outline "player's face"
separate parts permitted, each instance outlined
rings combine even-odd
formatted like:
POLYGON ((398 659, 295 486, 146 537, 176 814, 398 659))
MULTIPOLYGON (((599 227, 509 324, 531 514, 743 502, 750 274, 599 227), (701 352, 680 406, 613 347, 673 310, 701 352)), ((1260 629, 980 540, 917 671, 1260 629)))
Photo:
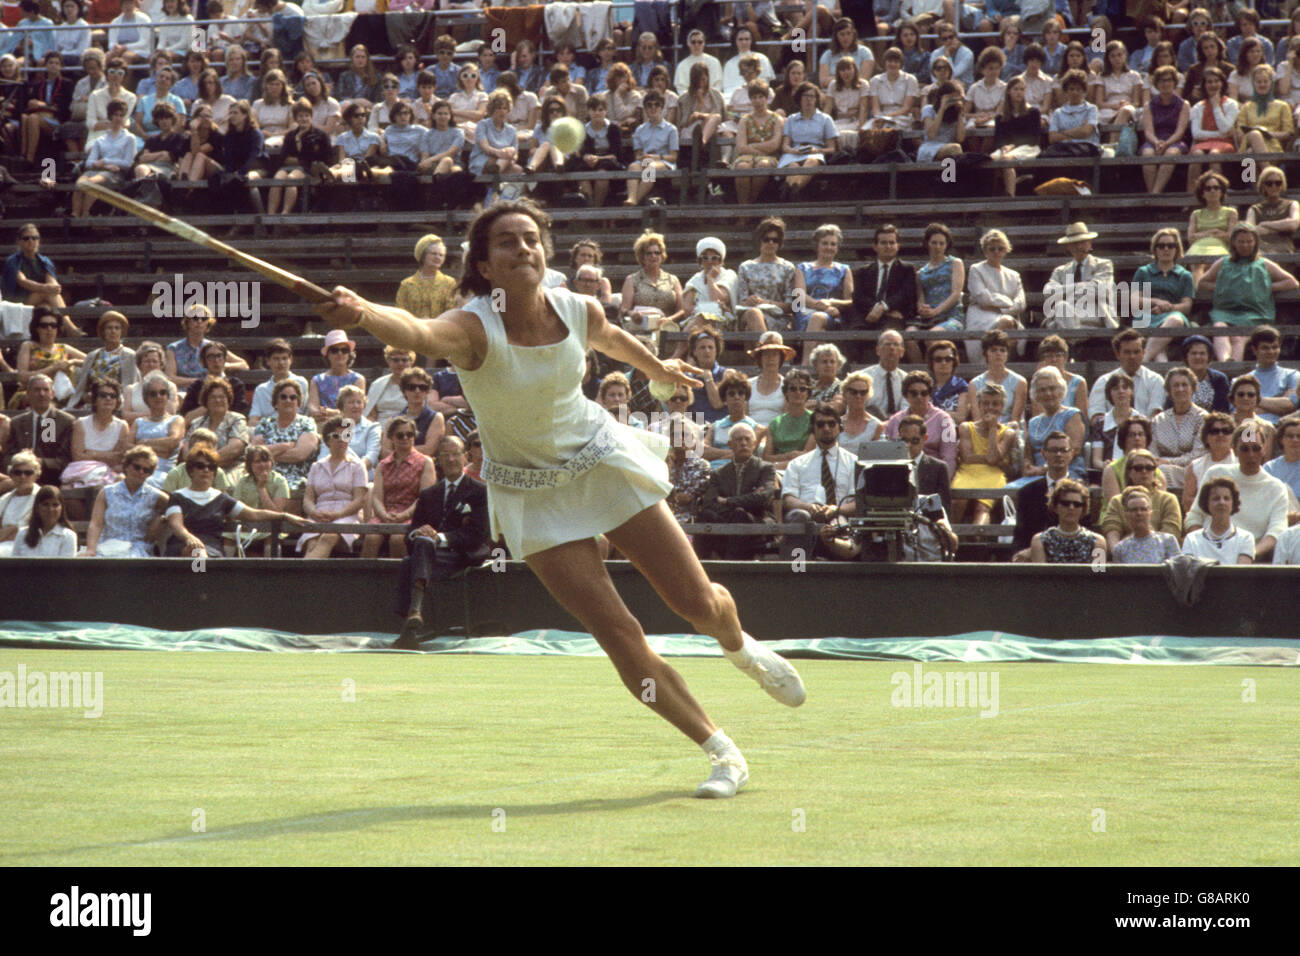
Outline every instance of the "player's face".
POLYGON ((537 224, 530 217, 520 213, 511 213, 497 219, 489 229, 488 262, 479 264, 480 272, 492 282, 518 281, 539 283, 546 270, 545 254, 537 224))

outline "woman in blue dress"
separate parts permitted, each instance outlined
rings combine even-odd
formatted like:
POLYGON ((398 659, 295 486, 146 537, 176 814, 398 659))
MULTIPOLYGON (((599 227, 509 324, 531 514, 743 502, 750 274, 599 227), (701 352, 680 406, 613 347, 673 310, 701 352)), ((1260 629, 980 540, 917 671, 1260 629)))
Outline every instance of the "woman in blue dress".
POLYGON ((620 550, 697 633, 713 635, 729 659, 783 703, 796 707, 806 698, 802 683, 790 664, 743 633, 731 594, 710 580, 664 500, 670 489, 662 437, 624 426, 580 392, 587 348, 593 348, 659 382, 698 387, 705 372, 676 359, 660 360, 628 333, 610 322, 597 302, 562 289, 542 287, 550 245, 549 218, 531 202, 503 202, 481 213, 470 226, 461 292, 472 297, 466 306, 430 320, 363 300, 341 286, 319 311, 333 327, 361 327, 387 344, 434 359, 446 358, 458 369, 462 386, 480 424, 492 535, 503 534, 514 558, 523 559, 561 606, 572 612, 606 652, 629 691, 702 747, 714 768, 696 794, 705 797, 732 797, 749 777, 740 749, 710 719, 689 691, 682 677, 648 646, 640 625, 622 602, 607 572, 598 538, 602 536, 620 550), (504 290, 505 313, 494 308, 494 289, 504 290), (534 402, 519 404, 519 394, 533 395, 534 402))
POLYGON ((952 233, 947 226, 940 223, 931 223, 926 228, 922 242, 929 259, 917 272, 922 294, 918 307, 918 316, 921 321, 908 329, 940 329, 946 331, 958 331, 964 328, 964 313, 962 303, 962 294, 965 284, 965 266, 961 259, 951 254, 953 243, 952 233))
MULTIPOLYGON (((852 305, 854 287, 851 268, 836 260, 842 241, 842 231, 836 224, 823 224, 814 231, 813 240, 817 259, 797 264, 804 286, 803 309, 795 308, 793 326, 796 331, 816 331, 839 328, 842 324, 842 312, 852 305)), ((814 341, 804 341, 802 364, 810 364, 814 341)))
MULTIPOLYGON (((938 85, 930 91, 928 101, 922 110, 921 116, 925 139, 917 150, 917 161, 922 163, 938 161, 948 157, 960 155, 963 151, 962 145, 967 127, 962 119, 962 107, 964 99, 959 87, 950 81, 938 85)), ((940 57, 935 62, 946 62, 945 58, 940 57)))
POLYGON ((339 391, 345 386, 352 385, 366 390, 366 381, 364 377, 351 369, 356 357, 356 343, 340 330, 332 330, 326 337, 325 343, 321 349, 321 354, 327 357, 329 369, 314 376, 310 381, 307 413, 319 424, 341 414, 337 405, 339 391))

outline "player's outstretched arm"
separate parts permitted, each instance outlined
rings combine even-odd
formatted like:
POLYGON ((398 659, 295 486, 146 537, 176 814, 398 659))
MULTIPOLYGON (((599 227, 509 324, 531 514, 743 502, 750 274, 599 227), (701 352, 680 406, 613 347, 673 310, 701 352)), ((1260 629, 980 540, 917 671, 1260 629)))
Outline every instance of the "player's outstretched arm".
POLYGON ((645 373, 651 381, 671 382, 698 388, 709 373, 678 359, 661 360, 650 352, 639 340, 623 329, 607 321, 603 308, 593 300, 588 303, 588 346, 597 350, 618 362, 627 363, 645 373))
POLYGON ((475 367, 470 340, 463 325, 453 319, 459 312, 453 310, 436 319, 421 319, 402 309, 370 302, 340 285, 333 290, 334 301, 317 306, 317 312, 334 328, 361 327, 388 345, 409 350, 434 360, 447 358, 459 367, 475 367))

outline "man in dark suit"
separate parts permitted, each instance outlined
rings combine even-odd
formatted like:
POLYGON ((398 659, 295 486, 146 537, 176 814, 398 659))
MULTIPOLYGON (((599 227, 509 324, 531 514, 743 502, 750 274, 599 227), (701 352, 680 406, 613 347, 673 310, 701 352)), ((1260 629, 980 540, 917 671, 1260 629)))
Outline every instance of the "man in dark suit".
POLYGON ((63 74, 63 56, 58 50, 49 50, 42 59, 43 74, 30 80, 22 93, 23 99, 22 142, 27 152, 26 160, 35 163, 42 138, 54 139, 58 137, 61 125, 70 121, 75 81, 63 74))
POLYGON ((486 486, 465 474, 467 455, 464 443, 457 436, 446 436, 438 444, 437 461, 444 478, 420 493, 407 533, 412 553, 403 561, 397 589, 396 613, 407 616, 398 638, 392 647, 416 650, 424 624, 422 610, 427 583, 444 579, 469 566, 480 563, 490 556, 489 528, 486 486))
POLYGON ((71 459, 71 440, 75 418, 53 406, 54 395, 52 381, 42 373, 30 376, 26 389, 29 410, 17 413, 12 417, 10 432, 4 448, 4 472, 8 472, 8 462, 20 450, 32 450, 42 462, 41 484, 58 484, 61 473, 71 459))
MULTIPOLYGON (((899 439, 906 443, 913 463, 918 498, 923 499, 927 496, 937 496, 943 508, 926 507, 922 502, 921 512, 937 524, 941 533, 946 535, 949 545, 955 550, 958 542, 955 534, 948 528, 947 513, 951 506, 950 481, 946 464, 940 459, 924 454, 923 447, 927 430, 925 422, 920 416, 908 415, 901 420, 898 431, 899 439)), ((922 526, 919 538, 919 553, 914 556, 909 553, 909 560, 938 560, 942 551, 928 528, 922 526)))
MULTIPOLYGON (((708 485, 702 495, 697 521, 704 522, 739 524, 756 523, 776 523, 770 509, 776 494, 776 473, 773 465, 755 458, 756 438, 753 429, 743 423, 731 426, 728 436, 728 445, 733 454, 733 460, 713 471, 708 485)), ((711 557, 716 552, 724 560, 747 560, 753 558, 765 543, 761 535, 718 535, 714 536, 698 536, 695 541, 697 553, 703 558, 711 557)))
POLYGON ((1057 517, 1048 506, 1048 499, 1057 481, 1069 476, 1070 440, 1064 431, 1053 431, 1043 441, 1043 452, 1047 470, 1045 474, 1034 478, 1021 485, 1016 501, 1016 531, 1013 543, 1018 550, 1012 561, 1030 561, 1029 549, 1033 536, 1058 522, 1057 517))
MULTIPOLYGON (((876 260, 855 272, 852 314, 849 323, 850 328, 873 330, 895 329, 900 331, 916 320, 918 297, 916 270, 913 266, 899 259, 900 242, 897 227, 887 223, 876 230, 874 244, 876 260)), ((858 360, 865 360, 860 354, 858 360)))

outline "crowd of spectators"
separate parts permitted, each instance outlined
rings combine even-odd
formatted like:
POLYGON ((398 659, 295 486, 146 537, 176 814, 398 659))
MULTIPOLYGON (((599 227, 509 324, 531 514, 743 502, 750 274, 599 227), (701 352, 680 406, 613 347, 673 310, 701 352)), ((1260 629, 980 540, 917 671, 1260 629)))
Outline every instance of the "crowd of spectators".
MULTIPOLYGON (((1300 92, 1295 76, 1300 15, 1263 27, 1269 4, 1147 5, 1138 21, 1113 4, 982 3, 808 1, 808 10, 772 3, 576 5, 542 19, 517 18, 509 7, 487 8, 481 26, 464 16, 485 7, 480 2, 437 5, 462 16, 445 29, 428 16, 386 25, 383 9, 338 13, 329 5, 271 0, 199 0, 108 0, 104 2, 21 0, 0 24, 0 120, 6 164, 29 171, 40 158, 84 151, 77 172, 115 190, 140 180, 207 179, 229 200, 248 184, 247 203, 270 216, 295 210, 303 180, 340 184, 432 175, 427 191, 403 192, 402 203, 459 203, 476 195, 458 178, 464 174, 625 170, 642 175, 624 180, 531 184, 539 197, 605 204, 616 194, 633 206, 651 197, 658 173, 725 166, 752 172, 877 159, 935 161, 970 153, 1008 160, 1099 155, 1200 156, 1207 162, 1186 167, 1187 190, 1203 198, 1202 171, 1222 173, 1235 156, 1285 153, 1294 147, 1300 92), (561 117, 574 117, 586 133, 563 151, 549 135, 561 117), (671 7, 682 46, 672 49, 671 7)), ((1267 238, 1289 241, 1296 222, 1294 205, 1266 192, 1255 220, 1267 238)), ((1207 198, 1197 238, 1227 242, 1219 206, 1207 198)), ((1146 189, 1161 193, 1175 180, 1176 164, 1142 166, 1146 189)), ((727 178, 741 203, 759 199, 771 176, 727 178)), ((814 177, 796 174, 780 178, 782 196, 802 195, 814 177)), ((998 177, 1011 196, 1025 177, 1008 167, 998 177)), ((94 201, 76 195, 72 214, 89 215, 94 201)), ((416 13, 434 5, 427 0, 390 12, 416 13)), ((500 194, 513 199, 522 187, 512 182, 500 194)))

